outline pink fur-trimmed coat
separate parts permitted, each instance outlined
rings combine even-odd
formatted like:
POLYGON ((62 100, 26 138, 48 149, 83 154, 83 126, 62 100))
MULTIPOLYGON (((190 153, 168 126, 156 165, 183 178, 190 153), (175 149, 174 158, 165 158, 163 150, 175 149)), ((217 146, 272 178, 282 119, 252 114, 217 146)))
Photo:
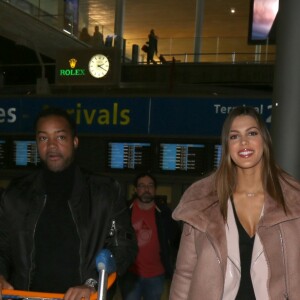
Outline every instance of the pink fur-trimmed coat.
MULTIPOLYGON (((234 300, 240 282, 239 261, 239 252, 237 238, 235 231, 231 205, 228 206, 228 220, 225 224, 221 214, 218 200, 214 188, 214 174, 191 185, 184 194, 180 202, 173 213, 173 219, 184 221, 184 226, 176 264, 176 268, 171 285, 170 300, 234 300)), ((293 179, 286 178, 294 187, 283 181, 281 183, 288 212, 287 216, 283 210, 270 196, 266 194, 263 212, 258 225, 253 252, 251 268, 252 280, 257 300, 281 300, 285 299, 298 300, 300 296, 300 184, 293 179)))

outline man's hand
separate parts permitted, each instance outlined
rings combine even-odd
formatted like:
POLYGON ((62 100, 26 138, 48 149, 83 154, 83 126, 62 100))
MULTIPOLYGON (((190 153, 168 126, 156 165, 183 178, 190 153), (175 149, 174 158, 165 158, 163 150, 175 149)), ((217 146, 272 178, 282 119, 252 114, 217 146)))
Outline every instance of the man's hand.
POLYGON ((91 295, 92 294, 96 292, 95 288, 86 286, 87 285, 80 285, 82 286, 78 286, 70 288, 68 290, 65 294, 64 299, 67 300, 89 300, 91 295))
POLYGON ((5 276, 0 275, 0 291, 3 289, 14 289, 14 287, 9 283, 8 283, 4 277, 5 276))
POLYGON ((11 284, 7 282, 5 278, 1 275, 0 276, 0 300, 2 300, 2 290, 5 289, 14 289, 14 288, 11 284))

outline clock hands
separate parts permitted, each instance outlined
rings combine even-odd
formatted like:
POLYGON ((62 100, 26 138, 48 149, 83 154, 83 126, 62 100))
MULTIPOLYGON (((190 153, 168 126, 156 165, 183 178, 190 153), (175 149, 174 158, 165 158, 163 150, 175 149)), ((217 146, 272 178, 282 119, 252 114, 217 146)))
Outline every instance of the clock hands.
POLYGON ((105 76, 109 70, 110 68, 110 64, 108 58, 104 55, 100 54, 96 54, 90 59, 89 64, 89 71, 92 76, 96 78, 100 78, 105 76))
POLYGON ((105 65, 103 64, 99 65, 97 65, 97 67, 102 69, 106 71, 108 69, 101 66, 105 65))

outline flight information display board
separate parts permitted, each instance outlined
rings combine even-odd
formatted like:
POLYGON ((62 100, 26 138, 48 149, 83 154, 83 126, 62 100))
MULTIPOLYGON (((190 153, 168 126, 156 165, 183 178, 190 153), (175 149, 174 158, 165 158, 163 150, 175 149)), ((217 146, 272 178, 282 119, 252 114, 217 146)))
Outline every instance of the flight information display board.
POLYGON ((14 140, 13 143, 13 159, 15 166, 19 167, 32 166, 36 166, 39 164, 40 160, 38 153, 36 142, 35 140, 14 140))
POLYGON ((205 146, 204 144, 174 143, 160 143, 160 153, 159 164, 160 170, 165 171, 187 171, 203 173, 206 172, 206 167, 205 146))
POLYGON ((220 144, 215 144, 214 147, 214 154, 213 163, 214 169, 218 168, 218 167, 220 164, 222 153, 222 145, 220 144))
POLYGON ((6 160, 7 153, 6 148, 7 144, 6 146, 6 141, 4 140, 0 140, 0 168, 1 168, 5 167, 7 159, 6 160))
POLYGON ((148 170, 151 168, 152 158, 151 143, 145 142, 146 143, 140 142, 108 142, 108 169, 115 169, 120 170, 124 169, 139 170, 148 170))

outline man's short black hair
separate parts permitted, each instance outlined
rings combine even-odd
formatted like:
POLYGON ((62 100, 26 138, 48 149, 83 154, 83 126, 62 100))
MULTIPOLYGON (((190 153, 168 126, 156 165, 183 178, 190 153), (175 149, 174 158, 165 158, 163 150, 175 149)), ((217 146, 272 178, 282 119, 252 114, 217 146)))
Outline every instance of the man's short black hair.
POLYGON ((40 112, 36 118, 34 125, 34 129, 36 133, 37 129, 37 124, 40 119, 44 117, 53 116, 58 116, 64 118, 68 123, 70 127, 72 134, 72 135, 74 138, 77 134, 76 128, 76 124, 72 117, 71 117, 69 113, 61 108, 57 107, 48 107, 40 112))
POLYGON ((145 173, 141 173, 136 176, 134 180, 134 185, 136 188, 139 180, 139 179, 147 176, 152 179, 152 180, 154 183, 155 189, 157 186, 157 181, 155 177, 150 173, 148 172, 143 172, 145 173))

